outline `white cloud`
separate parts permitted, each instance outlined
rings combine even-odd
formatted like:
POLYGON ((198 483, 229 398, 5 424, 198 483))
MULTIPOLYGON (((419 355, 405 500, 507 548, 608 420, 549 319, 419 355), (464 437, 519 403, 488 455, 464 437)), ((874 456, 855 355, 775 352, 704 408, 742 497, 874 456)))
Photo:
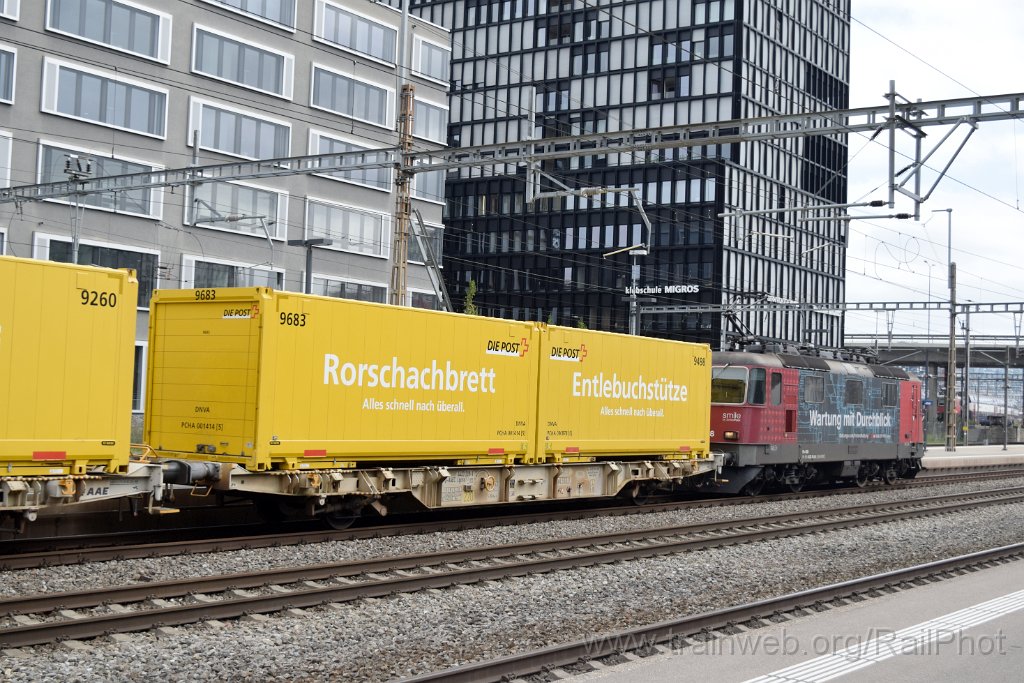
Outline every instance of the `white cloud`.
MULTIPOLYGON (((981 123, 928 201, 921 207, 921 221, 874 220, 852 221, 848 260, 847 301, 923 301, 928 298, 929 282, 933 300, 949 300, 946 279, 947 245, 947 213, 933 214, 933 210, 952 207, 952 257, 958 267, 958 301, 1024 302, 1024 121, 981 123)), ((892 79, 899 94, 911 100, 936 100, 1024 92, 1024 72, 1018 69, 1024 24, 1024 5, 1014 0, 984 0, 968 6, 953 0, 918 2, 853 0, 851 31, 851 108, 882 105, 892 79)), ((850 200, 887 198, 888 169, 885 147, 876 143, 865 147, 866 138, 851 134, 850 200)), ((1012 314, 971 316, 972 334, 1014 334, 1015 326, 1012 314)), ((846 316, 848 334, 886 332, 886 314, 851 313, 846 316)), ((899 313, 892 321, 893 333, 923 334, 928 330, 925 313, 899 313)), ((942 334, 948 330, 948 317, 940 311, 931 315, 932 334, 942 334)), ((925 152, 944 136, 946 128, 926 127, 925 152)), ((896 212, 912 212, 912 201, 897 194, 896 212)), ((928 166, 940 169, 949 155, 940 153, 928 166)), ((964 134, 959 130, 943 148, 952 150, 964 134)), ((906 135, 902 150, 912 151, 906 135)))

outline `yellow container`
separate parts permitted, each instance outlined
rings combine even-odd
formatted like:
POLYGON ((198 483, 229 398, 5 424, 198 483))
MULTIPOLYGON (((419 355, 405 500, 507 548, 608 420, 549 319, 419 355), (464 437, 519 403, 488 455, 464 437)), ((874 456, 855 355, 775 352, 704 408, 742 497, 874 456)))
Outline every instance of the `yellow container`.
POLYGON ((544 441, 537 449, 545 460, 629 457, 687 458, 706 455, 709 450, 710 386, 711 352, 707 345, 552 326, 541 336, 539 420, 544 441))
POLYGON ((159 451, 239 464, 251 470, 351 467, 358 463, 445 461, 467 463, 500 463, 532 457, 537 379, 538 328, 531 324, 254 288, 158 290, 151 301, 149 363, 145 435, 148 443, 159 451))
POLYGON ((138 283, 133 272, 0 256, 0 475, 50 475, 79 474, 99 466, 113 472, 128 466, 138 283))

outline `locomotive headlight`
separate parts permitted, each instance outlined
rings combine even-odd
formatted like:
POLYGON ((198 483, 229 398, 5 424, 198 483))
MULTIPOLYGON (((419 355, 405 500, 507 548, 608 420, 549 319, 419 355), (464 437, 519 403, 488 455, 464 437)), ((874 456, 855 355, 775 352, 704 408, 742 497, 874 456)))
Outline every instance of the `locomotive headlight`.
POLYGON ((734 440, 732 441, 738 440, 738 431, 726 431, 722 434, 725 440, 734 440))

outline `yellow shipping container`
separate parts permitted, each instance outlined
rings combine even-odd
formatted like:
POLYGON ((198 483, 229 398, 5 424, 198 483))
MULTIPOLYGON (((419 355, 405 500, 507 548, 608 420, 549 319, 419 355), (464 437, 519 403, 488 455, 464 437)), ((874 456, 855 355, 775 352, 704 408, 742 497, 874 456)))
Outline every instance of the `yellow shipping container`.
POLYGON ((709 451, 710 389, 711 351, 707 345, 559 327, 548 327, 541 344, 539 421, 544 435, 541 457, 550 460, 645 456, 663 459, 705 457, 709 451))
POLYGON ((539 330, 533 324, 366 303, 257 288, 158 290, 151 302, 148 388, 145 431, 147 443, 162 453, 199 454, 203 460, 238 463, 250 470, 351 467, 358 463, 440 461, 468 463, 500 463, 533 457, 539 330))
POLYGON ((81 474, 98 466, 114 473, 128 465, 135 333, 138 285, 133 272, 0 256, 0 475, 52 475, 81 474))

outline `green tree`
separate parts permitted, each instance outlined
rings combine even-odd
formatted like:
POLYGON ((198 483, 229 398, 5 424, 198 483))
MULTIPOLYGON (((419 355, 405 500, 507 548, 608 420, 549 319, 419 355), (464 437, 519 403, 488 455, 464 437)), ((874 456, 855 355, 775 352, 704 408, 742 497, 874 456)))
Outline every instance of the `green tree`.
POLYGON ((477 293, 477 285, 475 281, 471 279, 468 285, 467 290, 465 295, 463 312, 468 315, 479 315, 478 307, 474 304, 474 299, 477 293))

